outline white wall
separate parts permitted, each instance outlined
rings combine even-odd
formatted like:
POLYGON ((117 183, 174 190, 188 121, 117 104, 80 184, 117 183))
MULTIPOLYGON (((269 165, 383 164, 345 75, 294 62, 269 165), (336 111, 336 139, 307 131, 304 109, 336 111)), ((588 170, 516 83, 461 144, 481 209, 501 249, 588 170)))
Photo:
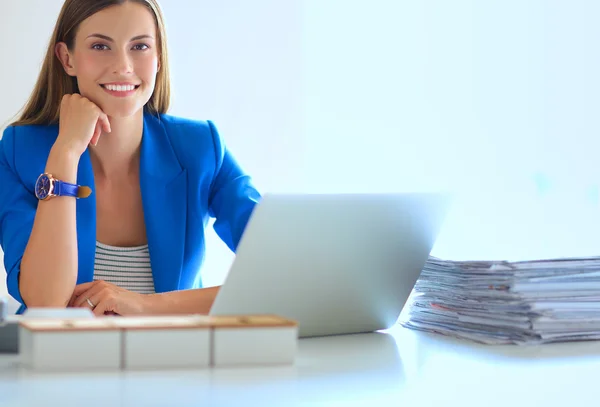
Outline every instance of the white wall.
MULTIPOLYGON (((241 162, 254 176, 263 191, 298 190, 392 190, 455 189, 463 193, 433 253, 445 257, 529 257, 595 253, 597 246, 598 206, 597 121, 600 63, 594 46, 600 30, 594 19, 600 8, 596 1, 506 0, 440 0, 424 2, 393 0, 224 0, 162 0, 168 24, 174 91, 173 114, 214 120, 241 162)), ((2 88, 0 124, 21 107, 34 83, 44 49, 62 0, 26 0, 17 2, 0 1, 0 37, 2 88)), ((220 284, 232 257, 213 234, 204 274, 207 284, 220 284)))
POLYGON ((600 32, 596 19, 600 4, 592 0, 559 1, 537 0, 468 0, 402 1, 305 0, 305 14, 306 136, 310 159, 311 186, 324 189, 401 190, 452 188, 463 193, 433 253, 442 257, 471 258, 514 258, 599 253, 598 158, 599 59, 595 44, 600 32), (336 167, 329 166, 330 151, 344 152, 335 159, 336 167), (329 147, 318 156, 317 145, 329 147))

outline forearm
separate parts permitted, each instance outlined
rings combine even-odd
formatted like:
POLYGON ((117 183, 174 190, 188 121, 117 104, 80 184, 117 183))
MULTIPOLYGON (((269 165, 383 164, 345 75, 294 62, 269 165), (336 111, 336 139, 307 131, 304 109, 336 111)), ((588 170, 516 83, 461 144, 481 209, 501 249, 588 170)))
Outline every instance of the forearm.
MULTIPOLYGON (((78 265, 76 221, 76 200, 72 198, 65 198, 61 197, 39 202, 31 235, 22 259, 19 280, 19 289, 26 306, 31 307, 62 307, 67 305, 76 284, 78 265)), ((74 157, 64 150, 54 147, 48 159, 45 172, 50 173, 57 178, 70 183, 76 183, 78 157, 74 157)))
POLYGON ((165 293, 153 294, 149 295, 148 300, 149 298, 146 314, 150 314, 154 315, 161 314, 208 314, 217 295, 220 287, 216 286, 207 288, 176 291, 165 293))

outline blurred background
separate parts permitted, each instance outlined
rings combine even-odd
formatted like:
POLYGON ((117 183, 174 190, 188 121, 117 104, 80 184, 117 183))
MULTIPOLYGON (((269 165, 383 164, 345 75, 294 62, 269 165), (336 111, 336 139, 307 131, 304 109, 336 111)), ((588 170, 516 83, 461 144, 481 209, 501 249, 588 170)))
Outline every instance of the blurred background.
MULTIPOLYGON (((600 3, 593 0, 457 0, 449 1, 361 0, 161 0, 168 30, 173 87, 171 114, 214 121, 228 145, 263 192, 302 191, 366 192, 443 190, 456 192, 458 198, 431 254, 445 258, 470 259, 491 258, 514 259, 599 254, 600 199, 598 159, 600 60, 593 45, 600 36, 600 3)), ((5 126, 23 106, 35 82, 62 0, 0 1, 0 48, 1 56, 0 125, 5 126)), ((203 276, 206 286, 222 284, 234 256, 211 230, 203 276)), ((0 293, 5 292, 4 271, 0 268, 0 293)))

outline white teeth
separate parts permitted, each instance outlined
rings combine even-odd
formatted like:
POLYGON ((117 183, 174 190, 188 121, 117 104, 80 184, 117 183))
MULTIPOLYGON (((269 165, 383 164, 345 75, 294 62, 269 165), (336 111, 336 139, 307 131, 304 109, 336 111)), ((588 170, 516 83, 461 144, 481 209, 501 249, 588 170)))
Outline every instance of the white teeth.
POLYGON ((135 86, 133 85, 105 85, 105 88, 111 91, 123 92, 135 90, 135 86))

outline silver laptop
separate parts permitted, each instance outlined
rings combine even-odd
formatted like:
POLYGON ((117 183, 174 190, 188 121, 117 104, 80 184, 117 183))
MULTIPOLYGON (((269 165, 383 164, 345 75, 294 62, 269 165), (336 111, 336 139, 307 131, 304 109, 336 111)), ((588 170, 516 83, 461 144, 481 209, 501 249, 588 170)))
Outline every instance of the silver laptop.
POLYGON ((404 194, 266 194, 254 211, 239 245, 235 259, 210 311, 210 315, 253 314, 276 314, 298 321, 299 337, 305 337, 370 332, 391 327, 397 320, 433 247, 450 205, 450 197, 444 194, 426 193, 408 193, 404 194))

